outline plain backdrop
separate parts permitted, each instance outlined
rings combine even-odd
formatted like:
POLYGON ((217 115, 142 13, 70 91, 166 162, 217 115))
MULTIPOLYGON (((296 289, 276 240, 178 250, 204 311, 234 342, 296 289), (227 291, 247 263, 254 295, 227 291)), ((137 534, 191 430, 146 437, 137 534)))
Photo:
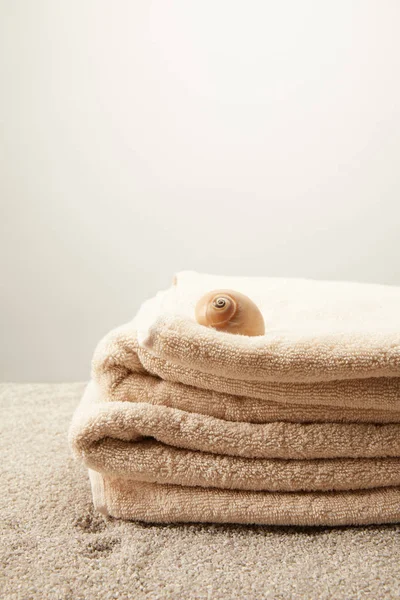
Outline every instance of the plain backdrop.
POLYGON ((189 269, 224 274, 291 276, 400 284, 400 3, 396 0, 207 1, 0 0, 0 192, 1 330, 0 379, 20 381, 67 381, 88 379, 94 345, 109 329, 131 319, 142 301, 170 284, 174 271, 189 269))

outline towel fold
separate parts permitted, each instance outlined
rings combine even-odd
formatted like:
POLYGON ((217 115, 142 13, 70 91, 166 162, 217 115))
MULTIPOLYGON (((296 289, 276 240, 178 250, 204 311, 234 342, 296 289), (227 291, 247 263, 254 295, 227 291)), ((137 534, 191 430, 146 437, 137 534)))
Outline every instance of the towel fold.
POLYGON ((95 507, 104 514, 119 518, 161 523, 180 522, 201 522, 317 526, 368 525, 374 523, 394 523, 399 521, 400 488, 382 488, 347 492, 281 493, 270 493, 209 489, 137 482, 125 478, 116 479, 108 478, 96 473, 96 481, 92 480, 95 507))
POLYGON ((100 343, 94 355, 91 381, 73 418, 69 434, 72 450, 89 467, 94 501, 98 509, 116 517, 154 521, 202 521, 313 525, 326 525, 394 522, 400 519, 400 288, 360 284, 253 278, 228 278, 184 272, 177 275, 175 285, 143 304, 135 320, 109 333, 100 343), (233 288, 251 297, 261 309, 266 323, 266 335, 253 338, 236 336, 200 326, 194 320, 194 305, 203 294, 216 288, 233 288))

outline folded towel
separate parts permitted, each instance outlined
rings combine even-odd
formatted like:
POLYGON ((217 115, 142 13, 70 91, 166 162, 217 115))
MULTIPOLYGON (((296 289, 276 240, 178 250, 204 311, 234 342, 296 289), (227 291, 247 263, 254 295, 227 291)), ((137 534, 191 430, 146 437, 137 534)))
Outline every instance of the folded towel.
POLYGON ((133 322, 114 330, 98 345, 93 362, 93 381, 88 387, 71 423, 69 443, 90 470, 94 502, 98 509, 116 517, 160 521, 204 521, 285 524, 348 524, 399 521, 400 509, 400 320, 395 309, 400 299, 400 289, 383 286, 291 280, 216 277, 181 272, 172 287, 144 304, 133 322), (194 305, 203 294, 215 288, 232 288, 248 295, 261 307, 266 325, 266 335, 254 338, 236 336, 200 326, 194 320, 194 305))
POLYGON ((133 321, 111 332, 98 346, 93 363, 94 377, 100 382, 105 392, 115 398, 116 388, 121 388, 118 400, 127 394, 132 400, 131 386, 135 388, 136 373, 147 373, 171 382, 178 382, 206 390, 270 402, 311 406, 331 406, 400 413, 400 288, 376 285, 262 278, 240 278, 220 277, 183 272, 176 276, 176 284, 145 303, 133 321), (217 287, 238 289, 253 299, 262 310, 266 325, 266 335, 257 337, 235 336, 199 325, 194 320, 194 308, 197 300, 208 291, 217 287))
POLYGON ((347 492, 283 493, 271 493, 223 490, 135 482, 124 478, 115 479, 105 478, 96 472, 90 472, 95 507, 104 514, 124 519, 133 519, 148 522, 204 522, 311 526, 367 525, 374 523, 394 523, 399 521, 400 488, 382 488, 347 492))
POLYGON ((70 428, 70 440, 76 456, 80 457, 91 471, 92 490, 95 506, 100 510, 115 517, 140 519, 148 521, 202 521, 313 525, 355 524, 398 521, 400 513, 400 425, 342 424, 331 423, 318 424, 274 423, 262 424, 236 423, 147 403, 103 402, 97 385, 92 381, 87 388, 70 428))

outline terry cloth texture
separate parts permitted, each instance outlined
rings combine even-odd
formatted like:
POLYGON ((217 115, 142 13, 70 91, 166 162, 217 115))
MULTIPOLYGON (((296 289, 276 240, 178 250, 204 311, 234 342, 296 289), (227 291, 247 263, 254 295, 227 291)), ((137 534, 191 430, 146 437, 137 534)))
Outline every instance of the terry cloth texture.
POLYGON ((88 387, 71 423, 70 442, 74 452, 90 470, 95 507, 115 517, 148 521, 200 521, 302 525, 332 525, 399 522, 400 516, 400 288, 373 285, 260 278, 229 278, 184 272, 177 275, 174 285, 143 305, 134 321, 113 331, 100 342, 93 360, 93 381, 88 387), (257 337, 236 336, 200 326, 194 320, 194 305, 204 293, 216 288, 235 289, 251 297, 263 312, 267 334, 257 337))
POLYGON ((2 496, 0 519, 2 542, 0 546, 0 595, 3 600, 150 600, 158 599, 181 600, 271 599, 310 600, 355 600, 398 599, 400 595, 400 526, 396 524, 354 527, 316 528, 194 524, 149 524, 102 517, 93 507, 85 467, 73 460, 66 442, 66 437, 72 414, 83 392, 84 384, 0 384, 1 433, 0 437, 2 496))

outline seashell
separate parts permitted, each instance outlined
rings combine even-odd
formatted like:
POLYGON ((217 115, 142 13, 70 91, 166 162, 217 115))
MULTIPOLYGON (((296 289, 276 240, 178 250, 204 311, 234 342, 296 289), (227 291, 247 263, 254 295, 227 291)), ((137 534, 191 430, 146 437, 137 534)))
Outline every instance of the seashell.
POLYGON ((231 290, 214 290, 204 295, 198 302, 195 309, 195 313, 196 319, 199 324, 229 333, 250 336, 257 336, 264 335, 265 331, 265 326, 263 317, 260 311, 253 301, 242 293, 231 290))

